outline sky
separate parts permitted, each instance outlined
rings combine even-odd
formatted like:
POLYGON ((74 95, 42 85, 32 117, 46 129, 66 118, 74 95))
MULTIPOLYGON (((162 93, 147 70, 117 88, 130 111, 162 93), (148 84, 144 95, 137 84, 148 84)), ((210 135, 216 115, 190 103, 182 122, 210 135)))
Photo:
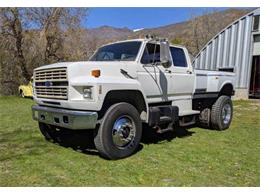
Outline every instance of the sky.
POLYGON ((106 25, 121 28, 126 27, 132 30, 142 28, 152 28, 166 25, 180 22, 188 20, 191 16, 192 13, 198 15, 204 13, 208 10, 223 10, 228 8, 89 8, 89 14, 87 20, 84 24, 85 27, 90 28, 94 28, 106 25))

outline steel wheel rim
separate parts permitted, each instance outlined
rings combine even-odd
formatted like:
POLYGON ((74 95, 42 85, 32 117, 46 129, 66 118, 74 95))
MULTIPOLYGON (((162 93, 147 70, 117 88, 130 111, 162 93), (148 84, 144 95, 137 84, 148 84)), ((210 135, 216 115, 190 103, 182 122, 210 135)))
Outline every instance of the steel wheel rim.
POLYGON ((130 116, 126 115, 119 117, 114 123, 112 130, 112 137, 114 145, 120 149, 122 149, 126 147, 131 144, 134 140, 136 132, 136 128, 133 120, 130 116))
POLYGON ((230 122, 231 116, 231 108, 230 104, 225 104, 223 107, 222 112, 222 116, 223 122, 224 124, 228 124, 230 122))

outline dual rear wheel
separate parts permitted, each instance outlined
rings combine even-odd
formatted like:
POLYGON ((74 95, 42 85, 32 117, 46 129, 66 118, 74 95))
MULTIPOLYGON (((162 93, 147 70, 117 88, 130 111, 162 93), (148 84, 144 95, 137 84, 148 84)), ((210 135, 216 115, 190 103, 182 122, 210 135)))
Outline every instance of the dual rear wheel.
POLYGON ((211 111, 210 119, 211 127, 216 130, 225 130, 225 129, 229 128, 230 125, 232 120, 233 114, 233 107, 231 99, 229 96, 226 96, 222 95, 224 96, 220 96, 213 105, 211 111))

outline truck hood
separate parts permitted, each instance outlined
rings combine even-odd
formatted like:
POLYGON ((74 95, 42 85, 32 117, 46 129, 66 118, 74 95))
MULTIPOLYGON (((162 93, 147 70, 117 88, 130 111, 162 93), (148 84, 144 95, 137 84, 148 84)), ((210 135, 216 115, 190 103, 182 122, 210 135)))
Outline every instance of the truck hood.
POLYGON ((99 69, 101 73, 101 77, 120 77, 125 76, 121 73, 121 69, 122 70, 128 71, 130 68, 132 73, 136 66, 136 62, 116 61, 105 61, 107 62, 101 61, 83 61, 79 62, 68 62, 56 63, 39 67, 34 70, 39 70, 53 68, 67 67, 68 79, 72 79, 76 77, 85 76, 83 77, 91 76, 91 71, 94 70, 99 69))

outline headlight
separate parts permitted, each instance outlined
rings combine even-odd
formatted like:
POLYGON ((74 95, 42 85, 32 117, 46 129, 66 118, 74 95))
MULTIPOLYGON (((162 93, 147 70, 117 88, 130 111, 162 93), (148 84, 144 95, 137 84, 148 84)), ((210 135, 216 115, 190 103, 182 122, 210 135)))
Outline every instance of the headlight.
POLYGON ((87 87, 83 88, 83 97, 85 98, 92 99, 92 86, 87 87))

